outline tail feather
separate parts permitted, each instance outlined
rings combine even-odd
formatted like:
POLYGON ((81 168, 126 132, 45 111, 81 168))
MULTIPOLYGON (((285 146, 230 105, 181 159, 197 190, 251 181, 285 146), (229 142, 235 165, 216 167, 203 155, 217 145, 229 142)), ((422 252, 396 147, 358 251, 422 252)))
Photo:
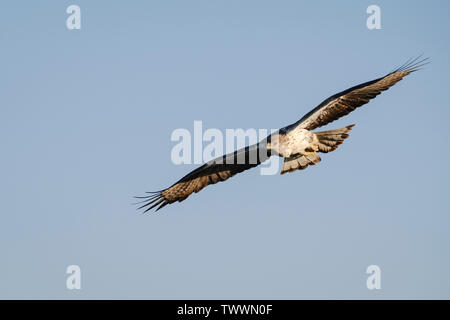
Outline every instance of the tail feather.
POLYGON ((281 174, 283 174, 287 172, 292 172, 298 170, 302 170, 306 168, 310 165, 314 165, 320 162, 321 160, 320 156, 315 152, 308 152, 308 153, 287 158, 284 159, 284 162, 281 174))
MULTIPOLYGON (((347 133, 352 129, 354 125, 350 125, 343 128, 333 130, 314 132, 317 138, 318 144, 318 150, 316 149, 314 150, 325 153, 330 152, 336 150, 339 145, 342 144, 345 139, 349 137, 347 133)), ((305 152, 305 153, 292 156, 284 159, 284 162, 281 174, 288 172, 292 172, 298 170, 302 170, 306 168, 310 165, 314 165, 320 162, 321 158, 317 152, 305 152)))
POLYGON ((349 137, 348 133, 354 126, 354 124, 343 128, 325 131, 315 132, 316 137, 318 138, 319 144, 319 151, 325 153, 330 152, 336 150, 338 146, 342 144, 345 139, 349 137))

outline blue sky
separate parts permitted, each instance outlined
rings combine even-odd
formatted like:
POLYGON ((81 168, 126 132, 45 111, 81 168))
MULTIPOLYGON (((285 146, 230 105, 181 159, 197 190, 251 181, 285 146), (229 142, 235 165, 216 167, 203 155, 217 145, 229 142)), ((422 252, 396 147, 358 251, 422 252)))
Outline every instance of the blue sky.
POLYGON ((0 298, 140 298, 157 299, 186 298, 264 298, 268 299, 331 298, 450 298, 450 199, 449 101, 448 74, 450 70, 448 1, 142 1, 47 1, 38 3, 8 0, 0 3, 1 70, 0 77, 0 138, 2 149, 0 161, 0 298), (322 156, 322 163, 303 171, 285 175, 261 176, 256 169, 206 189, 182 203, 168 206, 156 214, 140 215, 131 204, 133 196, 166 187, 197 166, 173 164, 170 159, 172 130, 179 128, 193 129, 194 120, 202 120, 204 128, 278 128, 294 122, 330 95, 382 75, 422 52, 433 61, 360 109, 328 126, 334 128, 357 123, 350 136, 337 151, 322 156), (66 267, 75 264, 82 268, 82 290, 66 289, 66 267), (366 29, 366 8, 373 3, 381 6, 381 30, 366 29), (366 289, 366 268, 373 264, 381 267, 381 290, 366 289), (73 3, 81 7, 81 30, 66 29, 67 7, 73 3))

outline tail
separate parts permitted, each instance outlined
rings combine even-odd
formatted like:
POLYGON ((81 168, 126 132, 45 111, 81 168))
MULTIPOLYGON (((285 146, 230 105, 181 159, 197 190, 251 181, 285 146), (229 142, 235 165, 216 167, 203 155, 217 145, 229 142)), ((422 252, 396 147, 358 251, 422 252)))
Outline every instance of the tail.
POLYGON ((342 144, 346 138, 350 137, 347 133, 354 127, 354 124, 342 128, 333 130, 314 132, 319 142, 318 147, 319 145, 319 152, 327 153, 336 150, 338 146, 342 144))
POLYGON ((314 132, 317 138, 318 142, 318 150, 311 152, 305 152, 304 154, 300 154, 284 159, 284 162, 281 174, 288 172, 292 172, 298 170, 302 170, 306 168, 310 165, 314 165, 322 161, 319 155, 316 151, 325 153, 330 152, 336 150, 339 145, 342 144, 345 139, 349 137, 347 133, 352 129, 354 125, 350 125, 343 128, 332 130, 318 132, 314 132))
POLYGON ((307 153, 294 156, 287 158, 284 159, 284 162, 281 174, 283 174, 287 172, 292 172, 298 170, 303 170, 309 166, 310 165, 314 165, 320 162, 322 160, 321 159, 317 152, 307 152, 307 153))

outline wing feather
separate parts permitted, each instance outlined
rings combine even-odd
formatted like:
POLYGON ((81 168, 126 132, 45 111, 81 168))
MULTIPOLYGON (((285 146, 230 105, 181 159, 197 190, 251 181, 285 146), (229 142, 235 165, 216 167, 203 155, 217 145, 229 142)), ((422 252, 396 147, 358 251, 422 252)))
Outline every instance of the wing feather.
POLYGON ((428 58, 423 59, 417 58, 410 60, 399 68, 380 78, 357 85, 334 95, 325 100, 318 106, 309 112, 297 122, 280 130, 283 131, 289 131, 299 126, 304 129, 311 130, 325 125, 346 115, 361 106, 369 102, 369 101, 401 80, 406 76, 414 72, 427 63, 428 58))
POLYGON ((162 190, 145 197, 136 197, 144 200, 145 203, 137 209, 145 209, 144 213, 156 207, 156 211, 169 204, 177 201, 181 202, 193 193, 197 193, 207 186, 222 181, 224 181, 237 174, 249 169, 257 166, 269 158, 270 154, 267 149, 265 141, 239 150, 215 159, 205 164, 189 173, 167 189, 162 190))

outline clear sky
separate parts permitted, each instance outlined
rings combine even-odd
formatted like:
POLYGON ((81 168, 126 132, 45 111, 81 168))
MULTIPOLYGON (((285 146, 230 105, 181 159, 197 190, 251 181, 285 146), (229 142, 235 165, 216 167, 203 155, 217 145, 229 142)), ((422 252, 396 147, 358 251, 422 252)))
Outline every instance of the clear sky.
POLYGON ((328 298, 450 298, 450 150, 449 29, 449 1, 208 1, 6 1, 0 3, 1 70, 0 75, 0 298, 167 298, 265 298, 269 299, 328 298), (263 176, 255 169, 205 189, 182 203, 168 206, 156 214, 141 215, 132 204, 133 196, 167 187, 197 165, 173 165, 169 155, 174 145, 169 136, 177 127, 192 130, 194 121, 202 119, 204 128, 278 128, 292 123, 329 96, 348 87, 381 76, 422 52, 433 61, 360 109, 326 127, 335 128, 357 123, 350 136, 337 151, 322 156, 321 164, 292 174, 263 176), (81 267, 81 290, 66 289, 66 267, 75 264, 81 267), (67 7, 73 3, 81 7, 81 30, 66 29, 67 7), (373 3, 381 7, 381 30, 368 30, 366 8, 373 3), (381 290, 367 290, 367 266, 378 265, 381 269, 381 290))

